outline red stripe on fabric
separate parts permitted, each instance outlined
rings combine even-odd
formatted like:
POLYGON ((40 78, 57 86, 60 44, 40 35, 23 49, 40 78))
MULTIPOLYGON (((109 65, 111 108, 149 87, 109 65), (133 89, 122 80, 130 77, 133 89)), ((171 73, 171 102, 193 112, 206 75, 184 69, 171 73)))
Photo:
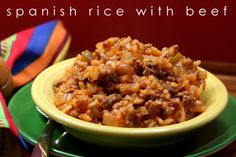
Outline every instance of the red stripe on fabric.
POLYGON ((16 40, 13 42, 10 54, 6 62, 10 70, 11 70, 16 60, 22 55, 28 44, 33 33, 35 28, 34 27, 20 32, 18 33, 17 34, 16 40))
POLYGON ((6 105, 5 100, 1 92, 0 93, 0 100, 2 104, 5 115, 6 118, 9 124, 9 127, 12 132, 15 136, 19 137, 19 133, 13 120, 8 110, 6 105))

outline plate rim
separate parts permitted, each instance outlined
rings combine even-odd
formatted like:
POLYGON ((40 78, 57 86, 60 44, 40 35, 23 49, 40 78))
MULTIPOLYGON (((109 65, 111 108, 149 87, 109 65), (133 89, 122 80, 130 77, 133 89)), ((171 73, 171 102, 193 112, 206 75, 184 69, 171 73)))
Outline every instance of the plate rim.
MULTIPOLYGON (((235 133, 223 141, 221 143, 211 147, 206 150, 204 150, 199 152, 195 152, 192 154, 188 154, 184 156, 188 157, 193 157, 201 155, 201 156, 205 156, 216 153, 217 152, 220 150, 224 149, 226 147, 236 140, 236 133, 235 133)), ((10 109, 15 107, 14 103, 12 103, 17 97, 17 96, 21 94, 22 91, 31 89, 32 83, 33 82, 30 82, 17 91, 11 99, 8 104, 8 107, 10 114, 12 109, 10 109)), ((27 134, 22 127, 18 127, 18 129, 20 133, 26 141, 33 145, 34 145, 38 142, 34 138, 27 134)), ((56 148, 52 148, 50 153, 57 155, 65 155, 69 157, 79 157, 82 155, 78 155, 68 152, 66 152, 56 148)), ((228 104, 231 101, 233 101, 233 103, 236 103, 236 99, 232 96, 229 94, 228 104)))

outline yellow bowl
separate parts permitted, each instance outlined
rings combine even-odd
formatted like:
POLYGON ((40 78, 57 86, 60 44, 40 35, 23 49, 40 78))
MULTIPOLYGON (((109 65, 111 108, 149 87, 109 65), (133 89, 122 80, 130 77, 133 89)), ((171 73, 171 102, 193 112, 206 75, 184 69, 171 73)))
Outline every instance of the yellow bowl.
POLYGON ((64 61, 56 64, 48 68, 38 75, 34 81, 32 87, 32 96, 35 103, 39 109, 43 112, 50 118, 56 121, 61 124, 73 135, 79 139, 91 143, 105 146, 120 147, 143 147, 141 148, 164 146, 178 141, 182 139, 192 131, 210 122, 219 116, 221 112, 225 109, 228 99, 228 94, 226 89, 222 82, 212 74, 208 71, 208 77, 206 81, 206 88, 201 95, 201 100, 205 103, 207 107, 205 112, 194 118, 190 120, 180 123, 167 126, 156 127, 148 128, 125 128, 108 126, 96 124, 77 119, 66 114, 57 109, 53 102, 54 100, 53 86, 54 82, 63 76, 66 68, 73 64, 75 58, 64 61))

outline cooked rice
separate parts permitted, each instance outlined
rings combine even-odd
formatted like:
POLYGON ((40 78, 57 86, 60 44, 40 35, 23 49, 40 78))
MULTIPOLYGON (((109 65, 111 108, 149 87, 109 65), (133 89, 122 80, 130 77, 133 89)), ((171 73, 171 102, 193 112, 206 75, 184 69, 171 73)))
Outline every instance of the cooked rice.
POLYGON ((201 61, 194 61, 182 55, 178 50, 178 46, 176 45, 160 50, 150 44, 143 44, 136 39, 132 40, 131 37, 121 38, 113 37, 97 44, 95 52, 91 52, 87 50, 78 55, 73 65, 67 69, 63 78, 56 81, 54 85, 55 95, 55 103, 59 110, 69 115, 86 121, 105 125, 123 127, 151 127, 168 125, 182 122, 191 119, 204 112, 206 107, 199 97, 200 93, 205 89, 205 80, 207 76, 206 72, 198 69, 201 61))

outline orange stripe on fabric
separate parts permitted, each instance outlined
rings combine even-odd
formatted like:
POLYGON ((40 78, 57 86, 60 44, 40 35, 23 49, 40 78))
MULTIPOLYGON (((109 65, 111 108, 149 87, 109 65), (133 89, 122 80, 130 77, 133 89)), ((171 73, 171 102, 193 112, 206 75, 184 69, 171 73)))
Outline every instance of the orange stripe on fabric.
POLYGON ((47 46, 43 54, 36 60, 21 72, 16 75, 13 77, 14 83, 14 87, 16 88, 30 81, 35 77, 43 70, 48 66, 54 54, 57 50, 60 44, 63 40, 65 35, 66 35, 66 31, 63 26, 62 22, 59 21, 54 31, 53 32, 52 37, 51 37, 47 46))
POLYGON ((3 122, 4 121, 0 120, 0 127, 2 125, 3 127, 3 122))

